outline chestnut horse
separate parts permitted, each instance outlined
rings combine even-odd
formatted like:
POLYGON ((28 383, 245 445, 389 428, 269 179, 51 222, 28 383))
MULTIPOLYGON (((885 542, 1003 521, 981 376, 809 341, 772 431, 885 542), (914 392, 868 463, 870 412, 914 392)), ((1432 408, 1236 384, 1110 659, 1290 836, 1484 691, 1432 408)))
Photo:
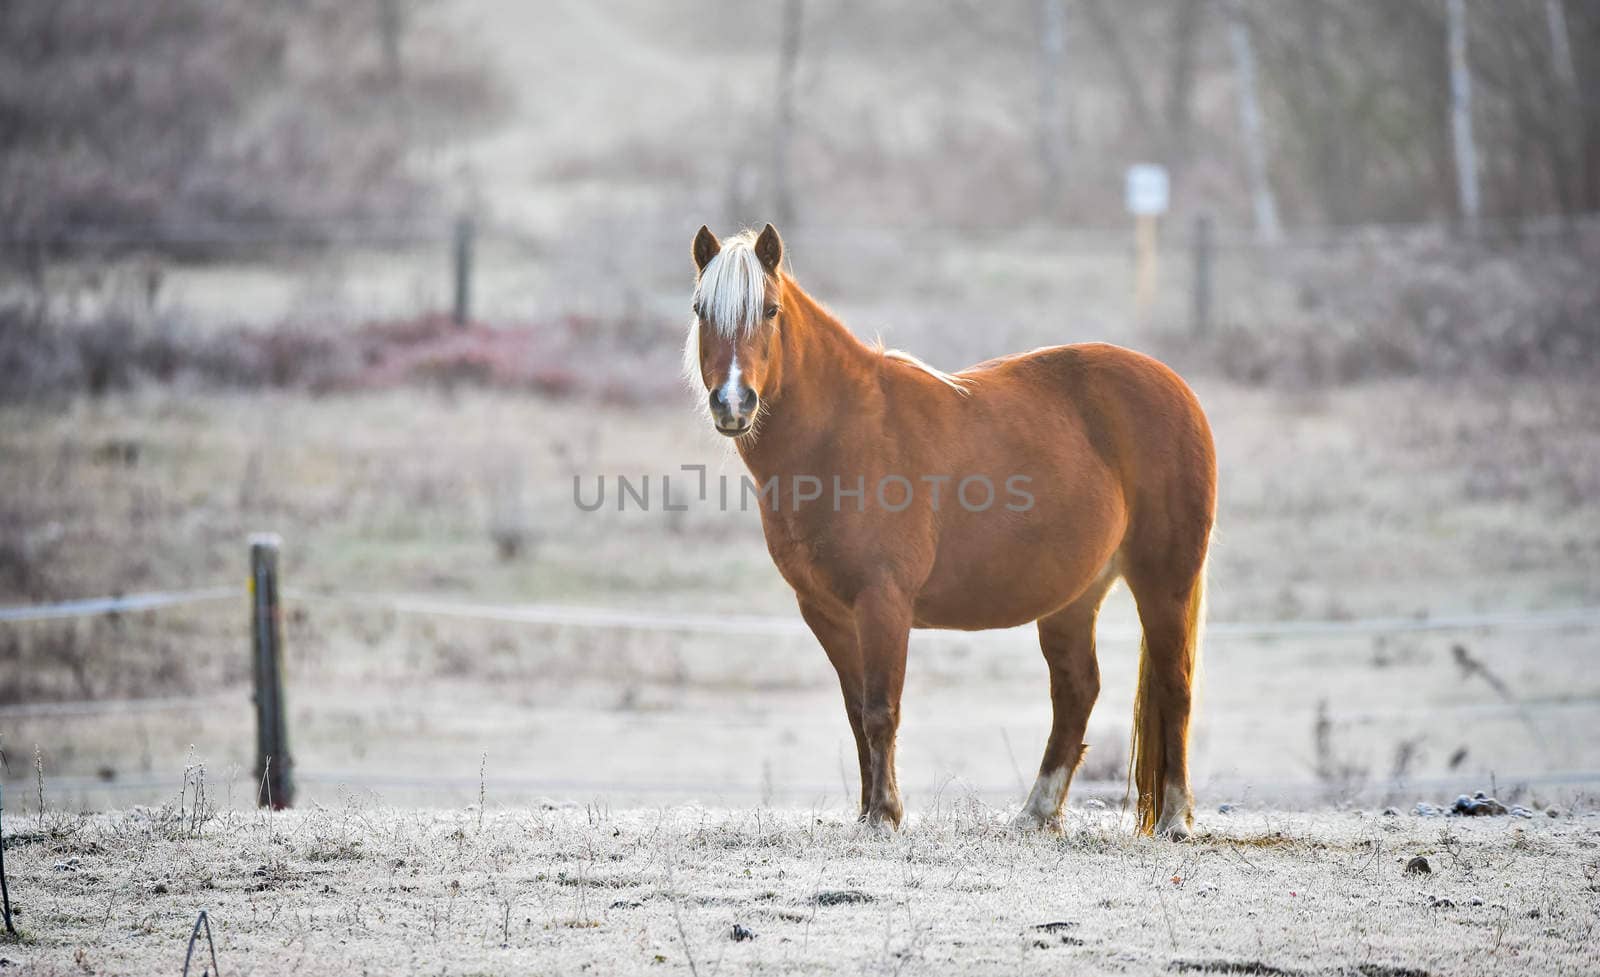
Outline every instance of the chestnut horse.
POLYGON ((996 359, 954 374, 941 373, 907 354, 863 343, 783 270, 783 243, 772 225, 721 242, 703 226, 691 245, 697 275, 686 365, 703 383, 715 429, 734 441, 758 488, 765 538, 776 567, 797 594, 800 612, 836 669, 859 754, 862 819, 898 827, 904 815, 893 760, 911 628, 1002 629, 1036 621, 1050 676, 1053 723, 1038 774, 1017 824, 1058 830, 1070 781, 1083 756, 1085 726, 1100 687, 1094 623, 1103 598, 1118 578, 1126 581, 1136 601, 1143 632, 1129 777, 1137 791, 1138 830, 1186 839, 1193 823, 1186 748, 1203 602, 1203 577, 1215 508, 1215 455, 1209 425, 1193 392, 1173 371, 1149 357, 1105 343, 1059 346, 996 359))

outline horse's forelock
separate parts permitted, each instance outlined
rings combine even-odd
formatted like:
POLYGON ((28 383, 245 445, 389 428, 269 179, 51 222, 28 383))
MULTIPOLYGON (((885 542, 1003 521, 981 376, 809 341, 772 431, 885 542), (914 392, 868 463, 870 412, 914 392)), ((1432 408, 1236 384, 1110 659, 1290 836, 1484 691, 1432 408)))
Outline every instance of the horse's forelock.
POLYGON ((766 274, 754 249, 755 234, 745 231, 723 243, 722 250, 704 267, 696 286, 694 300, 703 318, 721 335, 731 338, 754 329, 760 323, 765 302, 766 274))

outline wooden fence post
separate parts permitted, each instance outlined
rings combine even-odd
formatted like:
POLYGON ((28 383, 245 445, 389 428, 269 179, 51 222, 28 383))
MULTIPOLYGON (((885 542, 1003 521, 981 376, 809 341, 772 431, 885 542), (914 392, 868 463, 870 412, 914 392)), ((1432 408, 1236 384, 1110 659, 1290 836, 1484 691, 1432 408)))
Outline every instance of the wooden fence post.
POLYGON ((1149 326, 1156 295, 1158 254, 1158 217, 1152 213, 1135 215, 1135 321, 1141 327, 1149 326))
POLYGON ((465 327, 471 319, 471 286, 475 228, 473 217, 463 213, 457 220, 455 225, 453 255, 454 275, 454 289, 453 322, 459 327, 465 327))
POLYGON ((13 924, 9 898, 9 894, 5 874, 3 832, 3 786, 0 786, 0 914, 3 914, 3 920, 6 933, 13 937, 18 936, 13 924))
POLYGON ((281 654, 281 615, 277 575, 280 540, 276 534, 257 534, 250 537, 250 585, 255 701, 257 721, 257 757, 255 773, 258 790, 258 805, 281 809, 292 806, 294 789, 292 774, 293 762, 289 751, 283 690, 281 654))
POLYGON ((1213 221, 1209 215, 1203 214, 1195 218, 1193 247, 1192 318, 1191 327, 1193 335, 1200 338, 1210 332, 1213 289, 1213 221))

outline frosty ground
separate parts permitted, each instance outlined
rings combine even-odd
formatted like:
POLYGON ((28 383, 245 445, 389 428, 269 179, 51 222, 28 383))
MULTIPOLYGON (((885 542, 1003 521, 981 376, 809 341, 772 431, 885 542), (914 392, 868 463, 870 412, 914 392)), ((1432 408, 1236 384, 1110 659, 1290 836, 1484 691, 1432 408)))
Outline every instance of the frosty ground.
POLYGON ((428 811, 345 805, 279 813, 222 812, 207 819, 169 806, 87 816, 30 817, 9 825, 6 858, 24 940, 0 946, 7 967, 38 974, 179 973, 197 912, 209 911, 221 973, 691 973, 1177 973, 1422 975, 1592 972, 1600 877, 1600 821, 1593 816, 1454 818, 1356 811, 1203 813, 1196 842, 1181 844, 1132 837, 1115 808, 1075 807, 1065 835, 1016 834, 1000 811, 971 798, 940 798, 912 817, 905 831, 884 837, 833 811, 669 807, 620 811, 568 806, 428 811), (1420 855, 1430 870, 1406 869, 1420 855))
MULTIPOLYGON (((1476 974, 1593 972, 1600 829, 1580 788, 1600 769, 1600 688, 1591 629, 1489 630, 1208 643, 1194 758, 1201 838, 1185 846, 1135 839, 1115 820, 1137 645, 1127 594, 1112 596, 1091 749, 1065 837, 1016 836, 1007 827, 1050 727, 1045 667, 1031 634, 912 639, 899 770, 913 817, 901 835, 865 835, 845 813, 855 760, 833 672, 810 638, 629 634, 397 615, 305 598, 370 589, 490 603, 529 602, 793 617, 793 598, 768 558, 755 514, 700 508, 675 521, 654 510, 572 515, 572 476, 738 470, 714 436, 676 411, 566 403, 493 392, 308 397, 291 393, 205 394, 146 390, 56 411, 24 406, 0 410, 0 524, 21 528, 3 584, 7 604, 238 582, 249 530, 285 535, 287 690, 300 795, 295 813, 253 813, 248 616, 242 601, 0 630, 0 775, 6 786, 6 861, 24 942, 0 946, 8 974, 179 974, 197 912, 209 910, 222 973, 1030 973, 1476 974), (1377 813, 1480 788, 1579 816, 1453 820, 1377 813), (161 809, 200 761, 221 812, 203 823, 161 809), (502 519, 523 535, 522 556, 503 559, 494 538, 502 519), (542 806, 539 795, 600 806, 542 806), (1433 871, 1403 873, 1419 854, 1433 871)), ((1600 602, 1600 408, 1592 385, 1476 380, 1449 387, 1413 381, 1294 393, 1201 382, 1224 459, 1219 535, 1212 562, 1213 623, 1558 611, 1600 602)))

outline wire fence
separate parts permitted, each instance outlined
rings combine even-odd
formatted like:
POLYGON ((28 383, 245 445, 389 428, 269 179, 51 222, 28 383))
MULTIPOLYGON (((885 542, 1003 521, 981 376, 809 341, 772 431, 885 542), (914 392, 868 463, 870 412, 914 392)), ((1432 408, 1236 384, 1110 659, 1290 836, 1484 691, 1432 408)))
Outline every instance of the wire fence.
MULTIPOLYGON (((459 321, 516 323, 574 313, 608 321, 659 320, 681 311, 688 270, 685 252, 694 228, 677 222, 597 219, 556 233, 483 214, 401 220, 217 221, 185 226, 135 225, 63 231, 34 238, 0 241, 0 254, 27 254, 36 292, 77 315, 120 300, 207 321, 268 325, 313 316, 319 321, 364 321, 450 312, 459 321), (237 300, 240 287, 252 290, 247 310, 237 300)), ((912 302, 927 288, 947 284, 957 267, 1002 281, 1026 278, 1029 293, 1053 308, 1049 294, 1072 295, 1074 305, 1110 322, 1123 315, 1141 253, 1130 226, 884 226, 799 224, 784 230, 798 275, 837 302, 873 305, 912 302)), ((1201 301, 1220 320, 1267 324, 1282 319, 1284 264, 1315 265, 1407 243, 1450 242, 1453 247, 1567 249, 1600 233, 1600 213, 1487 221, 1470 236, 1444 222, 1305 227, 1265 240, 1251 227, 1219 225, 1205 217, 1165 219, 1148 258, 1159 258, 1151 313, 1162 322, 1179 322, 1201 301)), ((969 300, 992 305, 993 296, 975 295, 969 300)))
MULTIPOLYGON (((734 635, 810 635, 810 631, 800 619, 774 616, 646 611, 564 604, 463 602, 417 595, 374 593, 344 593, 286 588, 283 595, 286 600, 450 618, 599 629, 734 635)), ((1212 621, 1205 624, 1207 639, 1270 640, 1291 637, 1365 637, 1374 635, 1481 630, 1532 631, 1600 627, 1600 606, 1528 611, 1497 611, 1430 616, 1262 621, 1212 621)), ((215 587, 88 598, 55 603, 0 607, 0 622, 22 622, 144 612, 165 608, 214 602, 244 596, 244 588, 221 585, 215 587)), ((988 636, 1005 637, 1028 630, 1024 627, 976 632, 921 629, 919 637, 968 641, 988 636)), ((1118 640, 1138 638, 1140 631, 1101 624, 1096 636, 1118 640)))
POLYGON ((0 622, 16 622, 63 619, 148 611, 163 608, 211 602, 240 597, 244 591, 237 587, 220 586, 209 588, 180 591, 154 592, 129 595, 92 598, 48 604, 0 607, 0 622))
MULTIPOLYGON (((787 797, 831 797, 841 792, 840 783, 786 783, 780 789, 769 783, 753 781, 655 781, 647 779, 551 778, 493 775, 478 777, 389 775, 349 771, 298 771, 296 777, 300 783, 353 791, 400 791, 425 795, 438 794, 477 797, 481 792, 502 796, 535 797, 545 795, 587 798, 626 795, 706 799, 759 797, 777 794, 787 797)), ((1209 796, 1234 797, 1256 794, 1274 797, 1308 797, 1328 792, 1329 785, 1321 781, 1229 777, 1208 778, 1194 785, 1209 796)), ((91 777, 55 777, 48 782, 52 791, 77 794, 175 791, 179 787, 172 777, 144 775, 109 780, 91 777)), ((1498 784, 1522 788, 1577 787, 1600 784, 1600 770, 1560 770, 1496 774, 1498 784)), ((1364 796, 1388 796, 1410 791, 1458 791, 1462 780, 1456 777, 1380 778, 1349 786, 1364 796)), ((1022 792, 1016 783, 973 783, 957 777, 909 788, 920 797, 971 795, 989 798, 1009 798, 1022 792)), ((1077 779, 1073 783, 1074 797, 1121 797, 1128 787, 1123 780, 1077 779)), ((241 774, 234 781, 248 789, 251 780, 241 774)))
MULTIPOLYGON (((289 602, 465 620, 650 633, 803 637, 809 633, 802 621, 790 618, 649 611, 550 604, 492 604, 410 595, 285 590, 282 597, 289 602)), ((1339 620, 1223 621, 1208 625, 1208 638, 1241 641, 1267 641, 1313 637, 1344 638, 1429 632, 1517 632, 1600 628, 1600 606, 1540 611, 1497 611, 1422 617, 1379 617, 1339 620)), ((673 782, 638 779, 495 777, 494 790, 525 795, 731 797, 767 796, 773 792, 772 784, 737 782, 673 782)), ((9 624, 155 612, 246 597, 243 587, 213 587, 99 597, 45 604, 0 607, 0 623, 9 624)), ((229 709, 237 703, 231 695, 9 704, 0 707, 0 719, 48 719, 229 709)), ((435 777, 314 769, 296 772, 300 782, 331 788, 435 794, 470 794, 484 785, 480 778, 435 777)), ((173 787, 168 778, 154 776, 52 778, 52 789, 74 793, 159 791, 173 787)), ((1307 796, 1328 788, 1320 782, 1216 778, 1203 785, 1210 793, 1266 792, 1276 796, 1307 796)), ((1600 784, 1600 770, 1551 770, 1500 775, 1499 780, 1526 787, 1600 784)), ((1403 790, 1455 788, 1459 779, 1440 777, 1367 782, 1356 786, 1367 795, 1388 795, 1403 790)), ((962 640, 1016 637, 1023 629, 983 632, 920 631, 919 639, 962 640)), ((1371 709, 1327 717, 1340 722, 1398 720, 1412 711, 1371 709)), ((1520 703, 1465 704, 1452 711, 1515 716, 1526 706, 1520 703)), ((784 797, 831 796, 838 786, 784 785, 784 797)), ((960 791, 983 796, 1010 796, 1016 786, 962 784, 960 791)), ((1120 793, 1124 784, 1094 781, 1079 786, 1087 795, 1120 793)), ((1135 638, 1135 631, 1102 626, 1100 638, 1135 638)), ((1584 700, 1555 703, 1568 708, 1593 709, 1597 702, 1584 700)), ((703 724, 716 717, 692 716, 684 721, 703 724)), ((933 785, 926 797, 949 785, 933 785)))
MULTIPOLYGON (((458 601, 417 595, 333 592, 285 589, 282 597, 289 602, 430 617, 567 628, 661 634, 807 638, 812 632, 798 618, 729 614, 707 614, 536 603, 506 604, 458 601)), ((1303 638, 1358 638, 1426 633, 1527 632, 1600 629, 1600 606, 1534 611, 1497 611, 1429 616, 1302 620, 1207 622, 1206 640, 1267 642, 1303 638)), ((0 607, 0 622, 11 624, 139 613, 239 599, 247 593, 242 587, 215 587, 90 598, 54 603, 0 607)), ((227 698, 190 696, 62 701, 0 705, 0 717, 33 718, 205 710, 227 704, 227 698)), ((1030 627, 973 632, 924 629, 917 632, 916 641, 996 643, 1028 638, 1030 627)), ((1138 639, 1140 630, 1102 622, 1097 629, 1098 640, 1123 641, 1138 639)), ((1340 715, 1345 721, 1395 718, 1393 713, 1366 711, 1340 715)), ((1488 704, 1490 712, 1518 707, 1488 704)), ((1484 707, 1462 704, 1465 710, 1484 707)))
MULTIPOLYGON (((215 218, 183 224, 142 223, 61 229, 0 239, 0 251, 54 250, 65 256, 103 252, 174 249, 320 247, 407 248, 451 243, 464 220, 479 237, 541 249, 557 246, 561 236, 491 215, 465 214, 448 217, 414 218, 309 217, 289 219, 215 218)), ((1427 234, 1441 234, 1486 245, 1563 238, 1600 224, 1600 212, 1481 220, 1469 236, 1459 224, 1446 221, 1380 222, 1287 228, 1274 238, 1263 237, 1255 228, 1215 224, 1210 242, 1223 249, 1332 249, 1366 247, 1378 241, 1427 234)), ((973 242, 1022 239, 1064 250, 1101 250, 1131 246, 1131 231, 1127 225, 958 225, 942 226, 841 224, 819 225, 795 224, 784 236, 819 237, 849 245, 891 239, 910 249, 936 248, 955 238, 973 242)), ((625 219, 631 235, 653 242, 668 240, 680 243, 695 228, 660 222, 642 227, 632 216, 625 219)), ((1189 220, 1169 219, 1163 243, 1186 250, 1195 244, 1194 232, 1202 216, 1189 220)))
POLYGON ((380 248, 437 244, 450 240, 450 224, 434 220, 369 219, 340 217, 283 219, 219 218, 182 224, 142 223, 59 229, 0 239, 0 252, 29 253, 45 252, 65 257, 130 251, 143 252, 170 250, 181 255, 213 248, 226 251, 271 248, 354 246, 380 248))

